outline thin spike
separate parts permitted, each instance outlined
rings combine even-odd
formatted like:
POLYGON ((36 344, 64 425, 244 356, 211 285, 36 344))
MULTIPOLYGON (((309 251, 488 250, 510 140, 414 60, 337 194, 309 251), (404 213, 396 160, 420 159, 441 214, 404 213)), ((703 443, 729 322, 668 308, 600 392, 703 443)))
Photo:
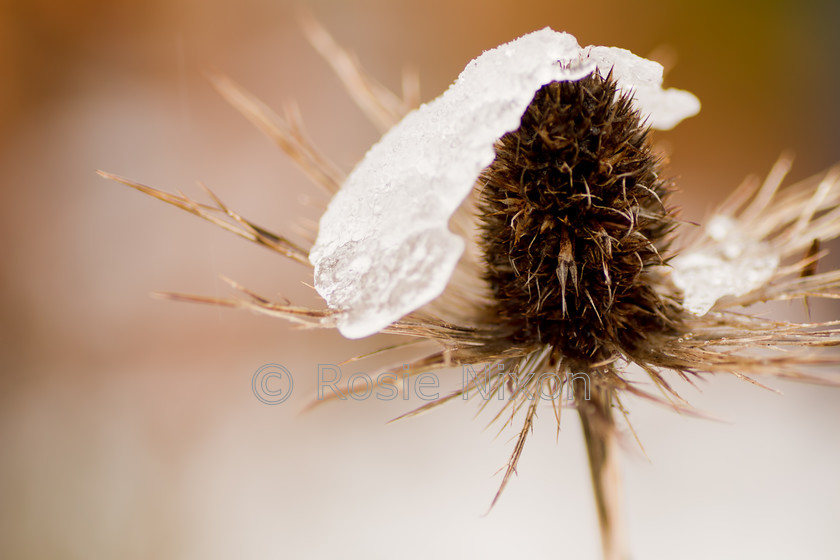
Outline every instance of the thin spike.
POLYGON ((221 75, 211 75, 210 79, 216 89, 227 101, 280 147, 313 181, 331 194, 337 193, 345 178, 345 174, 314 146, 307 138, 298 119, 296 111, 290 107, 286 109, 287 121, 281 118, 259 100, 245 91, 229 78, 221 75))
MULTIPOLYGON (((361 67, 357 59, 339 45, 325 28, 312 17, 303 13, 300 18, 302 28, 311 44, 331 67, 341 80, 346 90, 357 105, 381 132, 385 132, 395 125, 413 106, 414 99, 401 99, 366 73, 361 67)), ((405 82, 403 86, 408 88, 407 94, 413 95, 414 84, 405 82)))
POLYGON ((246 220, 232 211, 214 194, 206 186, 201 185, 217 203, 216 207, 205 205, 191 199, 182 194, 173 194, 103 171, 96 172, 104 178, 115 181, 135 189, 157 199, 177 207, 201 218, 250 241, 257 243, 309 267, 308 251, 296 245, 284 237, 277 235, 246 220), (235 224, 225 220, 214 214, 221 214, 233 219, 235 224))

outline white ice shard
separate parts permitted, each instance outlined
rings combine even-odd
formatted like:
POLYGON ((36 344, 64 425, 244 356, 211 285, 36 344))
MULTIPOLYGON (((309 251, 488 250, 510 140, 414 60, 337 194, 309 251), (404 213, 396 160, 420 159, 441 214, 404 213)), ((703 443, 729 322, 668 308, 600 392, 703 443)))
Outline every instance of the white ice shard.
POLYGON ((714 242, 698 250, 682 253, 671 261, 673 282, 683 293, 683 306, 692 313, 699 316, 705 315, 722 297, 744 295, 766 284, 778 269, 780 257, 767 243, 754 239, 732 218, 722 215, 715 215, 708 222, 704 232, 714 242))

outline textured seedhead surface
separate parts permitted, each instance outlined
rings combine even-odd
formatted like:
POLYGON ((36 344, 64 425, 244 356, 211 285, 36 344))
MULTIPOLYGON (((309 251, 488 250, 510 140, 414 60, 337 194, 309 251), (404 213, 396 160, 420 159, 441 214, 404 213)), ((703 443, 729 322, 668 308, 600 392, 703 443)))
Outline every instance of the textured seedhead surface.
POLYGON ((664 261, 668 235, 675 225, 672 214, 665 204, 670 185, 660 177, 660 161, 652 152, 648 130, 626 96, 617 95, 615 82, 596 73, 578 81, 549 83, 539 90, 516 131, 504 135, 496 145, 496 159, 480 177, 481 244, 486 265, 486 275, 506 336, 519 345, 551 344, 570 366, 584 368, 619 355, 640 357, 662 336, 673 336, 679 329, 679 310, 655 289, 652 271, 664 261))

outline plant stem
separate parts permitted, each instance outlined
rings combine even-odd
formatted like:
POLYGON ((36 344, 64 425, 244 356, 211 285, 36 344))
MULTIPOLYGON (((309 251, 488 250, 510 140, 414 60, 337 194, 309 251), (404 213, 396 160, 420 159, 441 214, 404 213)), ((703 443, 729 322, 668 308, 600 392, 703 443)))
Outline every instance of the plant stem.
POLYGON ((615 423, 612 412, 612 388, 591 386, 591 394, 587 394, 590 388, 579 383, 575 390, 575 398, 582 425, 588 455, 600 529, 603 554, 604 560, 625 560, 629 557, 626 547, 626 540, 622 504, 620 473, 618 458, 619 451, 615 423))

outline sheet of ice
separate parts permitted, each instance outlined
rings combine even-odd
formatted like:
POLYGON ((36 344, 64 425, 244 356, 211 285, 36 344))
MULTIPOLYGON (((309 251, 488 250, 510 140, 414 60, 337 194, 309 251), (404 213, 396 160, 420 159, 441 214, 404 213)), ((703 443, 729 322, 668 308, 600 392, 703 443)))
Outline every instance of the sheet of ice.
POLYGON ((662 130, 667 130, 672 128, 685 118, 696 115, 700 109, 699 100, 689 92, 673 88, 662 90, 663 68, 660 64, 637 56, 628 50, 612 47, 599 47, 586 48, 589 60, 594 61, 600 74, 605 77, 610 71, 624 92, 633 93, 635 105, 642 114, 648 116, 648 123, 651 127, 662 130))
POLYGON ((578 80, 598 67, 603 74, 613 67, 621 88, 633 92, 640 108, 651 115, 651 125, 668 127, 700 110, 696 97, 686 92, 661 89, 662 67, 621 49, 598 47, 581 49, 573 36, 545 28, 489 51, 470 62, 453 85, 441 96, 409 114, 372 147, 348 178, 321 218, 318 238, 309 258, 315 267, 315 287, 331 308, 339 310, 338 329, 349 339, 371 335, 436 298, 444 290, 463 251, 465 242, 447 229, 448 220, 469 193, 482 169, 494 160, 494 143, 504 134, 515 129, 538 89, 551 81, 578 80))
POLYGON ((737 222, 728 216, 716 215, 707 224, 706 233, 715 243, 702 249, 682 254, 671 261, 673 282, 683 291, 684 297, 683 307, 698 316, 705 315, 720 298, 727 296, 740 296, 756 289, 768 282, 779 267, 780 256, 767 244, 752 238, 740 228, 737 222))

